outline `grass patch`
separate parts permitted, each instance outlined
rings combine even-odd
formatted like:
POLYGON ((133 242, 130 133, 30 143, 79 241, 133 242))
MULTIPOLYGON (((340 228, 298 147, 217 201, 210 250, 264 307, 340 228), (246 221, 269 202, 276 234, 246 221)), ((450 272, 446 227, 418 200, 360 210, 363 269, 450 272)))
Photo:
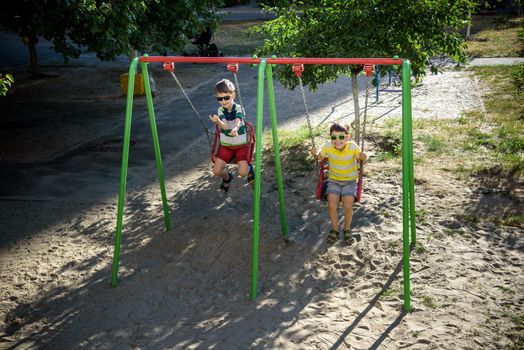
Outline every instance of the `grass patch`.
POLYGON ((443 231, 445 235, 450 236, 448 237, 453 237, 457 232, 456 230, 450 229, 444 229, 443 231))
POLYGON ((422 224, 427 223, 427 219, 429 215, 428 211, 425 209, 415 210, 415 216, 418 221, 418 222, 422 224))
MULTIPOLYGON (((311 147, 311 141, 309 129, 305 125, 295 130, 288 130, 282 129, 278 131, 278 137, 280 152, 281 163, 283 171, 294 174, 296 176, 305 176, 309 174, 317 168, 317 164, 311 155, 310 151, 311 147)), ((263 151, 264 163, 274 166, 274 162, 273 139, 272 134, 269 130, 264 136, 263 142, 266 146, 263 151)), ((314 137, 320 136, 320 129, 313 129, 314 137)), ((318 148, 318 142, 316 142, 318 148)))
POLYGON ((382 290, 380 293, 380 299, 386 299, 402 294, 402 293, 401 289, 397 286, 392 287, 388 288, 382 290))
POLYGON ((466 42, 467 46, 466 52, 471 57, 518 57, 524 55, 524 38, 518 35, 524 23, 524 17, 517 18, 513 18, 501 16, 478 16, 473 16, 470 40, 466 42))
POLYGON ((425 295, 421 295, 421 304, 429 308, 433 309, 437 309, 437 305, 434 300, 433 297, 425 295))
POLYGON ((440 153, 444 150, 445 146, 444 142, 443 141, 439 136, 431 135, 421 135, 417 137, 417 140, 422 141, 425 145, 427 149, 428 152, 439 153, 440 153))
POLYGON ((257 21, 243 21, 245 22, 221 23, 215 32, 214 37, 214 41, 225 56, 251 56, 257 47, 263 45, 263 39, 260 33, 257 33, 251 30, 252 26, 260 25, 261 22, 257 21))
POLYGON ((515 291, 512 289, 508 287, 500 285, 497 285, 494 287, 500 289, 506 293, 513 294, 515 294, 515 291))
POLYGON ((508 350, 515 350, 524 348, 524 312, 516 313, 508 311, 502 313, 502 317, 506 319, 512 323, 509 329, 505 331, 505 336, 512 342, 508 346, 508 350))
POLYGON ((426 248, 425 247, 420 241, 417 241, 415 245, 414 249, 416 253, 421 254, 426 252, 426 248))

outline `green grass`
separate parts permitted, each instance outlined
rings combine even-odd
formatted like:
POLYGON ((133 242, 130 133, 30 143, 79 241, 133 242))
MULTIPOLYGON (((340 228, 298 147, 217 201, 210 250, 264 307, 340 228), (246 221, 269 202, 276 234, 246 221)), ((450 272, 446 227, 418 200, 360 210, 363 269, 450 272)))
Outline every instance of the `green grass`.
POLYGON ((224 23, 220 24, 214 35, 214 41, 218 47, 224 54, 224 56, 251 56, 257 47, 263 45, 263 39, 261 35, 251 30, 252 27, 262 23, 258 21, 244 21, 246 22, 224 23))
POLYGON ((417 218, 418 222, 422 224, 427 223, 427 219, 429 215, 428 211, 425 209, 420 209, 415 211, 415 217, 417 218))
POLYGON ((522 57, 524 54, 524 38, 518 35, 524 23, 524 17, 516 18, 511 18, 499 16, 473 16, 472 25, 471 36, 470 40, 466 42, 467 46, 467 54, 472 57, 522 57))
POLYGON ((524 313, 518 313, 507 311, 502 313, 502 317, 510 321, 511 327, 505 331, 505 335, 511 342, 508 347, 509 350, 515 350, 524 348, 524 313))
POLYGON ((453 124, 454 132, 448 133, 447 144, 460 150, 462 160, 457 160, 455 171, 457 176, 464 179, 470 177, 495 176, 500 177, 508 181, 519 182, 524 172, 524 161, 522 157, 524 150, 524 96, 518 93, 512 82, 512 74, 517 70, 519 66, 488 66, 472 68, 472 72, 492 88, 485 98, 486 111, 475 110, 465 113, 453 124))
MULTIPOLYGON (((282 168, 284 171, 292 173, 296 176, 306 176, 316 169, 317 165, 310 152, 312 145, 309 129, 305 126, 303 126, 295 130, 290 130, 280 129, 278 132, 278 138, 280 150, 282 168)), ((267 145, 263 152, 264 162, 270 165, 274 165, 273 148, 273 141, 271 132, 269 131, 264 134, 263 144, 267 145)), ((319 129, 313 129, 314 137, 318 137, 320 133, 319 129)), ((321 146, 318 139, 316 142, 317 148, 321 146)))
POLYGON ((426 249, 424 245, 419 241, 417 241, 414 248, 416 253, 421 254, 425 253, 426 251, 426 249))
POLYGON ((437 305, 434 300, 433 297, 425 295, 422 295, 420 296, 421 300, 421 304, 429 308, 433 309, 437 309, 437 305))
POLYGON ((445 144, 441 137, 433 135, 421 135, 417 137, 417 140, 422 141, 425 145, 427 149, 428 152, 431 152, 439 154, 439 153, 443 152, 445 148, 445 144))

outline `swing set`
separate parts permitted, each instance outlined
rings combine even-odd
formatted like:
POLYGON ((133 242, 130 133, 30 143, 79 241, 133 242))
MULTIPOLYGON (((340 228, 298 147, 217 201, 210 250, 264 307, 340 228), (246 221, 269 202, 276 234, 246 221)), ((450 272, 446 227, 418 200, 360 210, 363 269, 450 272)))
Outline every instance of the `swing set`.
MULTIPOLYGON (((261 181, 261 151, 253 152, 262 149, 262 137, 264 98, 264 83, 267 82, 267 88, 277 184, 280 210, 282 236, 285 240, 288 232, 283 192, 283 185, 277 127, 276 107, 272 67, 277 64, 290 65, 298 78, 303 96, 309 130, 314 146, 314 139, 301 76, 305 64, 362 65, 368 78, 366 88, 366 101, 369 94, 369 79, 373 65, 402 65, 402 133, 403 243, 404 310, 411 311, 410 284, 410 250, 416 243, 414 173, 412 139, 412 132, 410 64, 409 60, 396 58, 278 58, 220 57, 143 56, 134 58, 130 65, 125 120, 118 205, 111 284, 115 288, 117 284, 123 222, 132 118, 134 81, 138 63, 144 76, 145 93, 159 181, 166 230, 171 231, 172 226, 165 188, 162 161, 148 71, 147 67, 149 63, 164 63, 164 69, 172 75, 206 133, 213 161, 219 135, 218 129, 211 131, 205 124, 174 73, 176 63, 218 63, 227 64, 227 69, 233 73, 240 102, 242 103, 237 76, 238 64, 258 65, 258 77, 256 127, 246 122, 247 128, 246 140, 251 162, 254 154, 255 183, 254 188, 254 209, 252 247, 251 289, 250 296, 254 301, 257 294, 258 257, 260 217, 261 181), (211 142, 211 136, 214 132, 214 143, 211 142)), ((323 175, 327 165, 325 160, 320 164, 319 183, 324 180, 323 175)), ((359 171, 359 187, 361 191, 363 167, 361 163, 359 171)), ((367 100, 364 112, 363 135, 365 132, 365 119, 367 112, 367 100)), ((317 199, 321 197, 317 187, 317 199)), ((364 147, 362 138, 361 149, 364 147)))

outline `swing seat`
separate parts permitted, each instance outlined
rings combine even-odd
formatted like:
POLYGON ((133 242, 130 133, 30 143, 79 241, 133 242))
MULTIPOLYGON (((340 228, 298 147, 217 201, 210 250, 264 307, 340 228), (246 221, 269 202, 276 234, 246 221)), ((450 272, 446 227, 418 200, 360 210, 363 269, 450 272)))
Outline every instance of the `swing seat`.
MULTIPOLYGON (((329 167, 329 163, 328 158, 323 158, 320 163, 319 174, 317 182, 316 191, 316 200, 327 201, 327 196, 326 192, 327 188, 327 179, 328 179, 327 175, 329 167)), ((355 199, 355 202, 360 203, 361 195, 362 191, 363 175, 363 163, 359 162, 360 166, 359 167, 359 174, 357 184, 357 191, 355 199)))
MULTIPOLYGON (((246 145, 247 149, 248 159, 248 164, 252 164, 255 147, 255 132, 254 127, 251 123, 246 121, 245 124, 248 137, 248 141, 246 145)), ((211 160, 214 164, 216 157, 220 144, 220 132, 218 124, 215 129, 215 133, 214 138, 211 155, 211 160)), ((234 157, 229 163, 237 163, 234 157)))
POLYGON ((323 201, 327 201, 327 196, 326 192, 327 188, 327 174, 329 167, 329 165, 328 158, 323 158, 320 164, 319 173, 316 189, 316 199, 319 200, 323 201))

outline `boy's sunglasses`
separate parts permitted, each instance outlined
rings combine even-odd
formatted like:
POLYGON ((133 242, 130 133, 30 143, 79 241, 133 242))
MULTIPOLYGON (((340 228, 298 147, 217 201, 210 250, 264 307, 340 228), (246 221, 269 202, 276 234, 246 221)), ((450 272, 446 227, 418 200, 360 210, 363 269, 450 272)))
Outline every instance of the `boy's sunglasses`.
POLYGON ((225 96, 221 97, 216 97, 216 100, 219 101, 225 100, 226 101, 230 100, 231 96, 225 96))
MULTIPOLYGON (((338 135, 338 139, 341 140, 345 139, 346 137, 346 135, 338 135)), ((337 135, 332 135, 331 138, 331 140, 335 140, 337 139, 337 135)))

